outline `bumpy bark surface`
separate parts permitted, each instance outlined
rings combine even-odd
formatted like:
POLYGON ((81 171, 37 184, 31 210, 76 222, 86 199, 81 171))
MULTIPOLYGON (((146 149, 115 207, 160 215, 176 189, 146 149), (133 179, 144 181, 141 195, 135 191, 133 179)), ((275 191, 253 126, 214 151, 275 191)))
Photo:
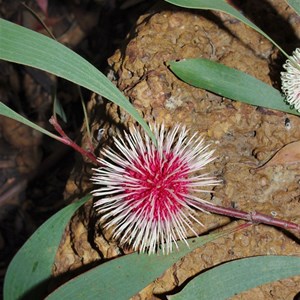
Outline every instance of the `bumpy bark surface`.
MULTIPOLYGON (((246 72, 267 83, 278 87, 280 67, 278 63, 284 60, 267 40, 235 19, 223 13, 199 12, 180 9, 165 5, 160 5, 147 14, 139 18, 134 29, 130 33, 123 48, 118 50, 109 60, 112 78, 148 122, 164 122, 167 127, 180 123, 187 125, 191 132, 199 131, 216 150, 217 159, 209 166, 208 171, 222 179, 223 184, 215 188, 215 193, 206 197, 210 202, 227 207, 233 206, 244 211, 257 211, 295 222, 300 224, 300 208, 299 163, 289 164, 278 164, 259 170, 254 170, 265 163, 283 146, 300 139, 300 117, 235 102, 218 96, 203 90, 194 88, 178 80, 167 67, 167 61, 197 57, 208 58, 246 72)), ((154 295, 168 292, 179 286, 190 277, 219 263, 243 257, 259 255, 300 255, 300 248, 295 236, 269 226, 257 225, 221 239, 189 254, 170 269, 165 274, 134 297, 136 299, 155 299, 154 295)), ((61 274, 68 270, 74 270, 102 258, 112 257, 127 251, 118 247, 118 242, 110 240, 110 232, 103 231, 90 203, 73 218, 57 255, 55 274, 61 274)), ((287 6, 284 1, 267 1, 260 7, 260 11, 250 2, 243 7, 246 13, 251 10, 252 16, 262 16, 256 19, 274 38, 291 51, 295 45, 287 41, 296 41, 300 36, 300 20, 287 6), (275 32, 284 25, 284 29, 279 36, 275 32), (272 28, 267 21, 273 19, 272 28)), ((100 128, 104 128, 105 132, 98 149, 111 143, 111 138, 117 130, 122 130, 137 125, 130 116, 113 104, 93 97, 88 105, 94 134, 100 128)), ((300 276, 255 288, 232 299, 292 299, 299 292, 300 280, 300 276)), ((91 173, 89 164, 80 162, 77 170, 74 171, 66 190, 66 194, 78 194, 91 188, 88 179, 91 173)), ((205 226, 195 225, 195 229, 199 234, 232 222, 230 218, 194 212, 205 226)), ((84 133, 83 145, 87 143, 87 137, 84 133)))

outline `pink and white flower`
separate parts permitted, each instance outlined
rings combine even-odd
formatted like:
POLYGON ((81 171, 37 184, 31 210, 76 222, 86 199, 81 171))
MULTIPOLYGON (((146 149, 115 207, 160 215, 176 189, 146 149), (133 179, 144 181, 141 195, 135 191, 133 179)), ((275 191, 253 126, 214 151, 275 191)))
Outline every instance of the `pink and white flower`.
POLYGON ((283 66, 286 71, 287 72, 281 72, 282 88, 283 91, 286 97, 286 101, 291 105, 295 107, 294 108, 300 112, 300 48, 297 48, 293 53, 293 55, 286 62, 283 66))
POLYGON ((200 174, 205 166, 213 160, 213 150, 209 150, 209 145, 205 145, 204 139, 196 133, 188 138, 188 130, 183 126, 177 125, 169 131, 165 130, 164 125, 154 125, 152 130, 157 140, 157 147, 144 131, 134 128, 129 133, 124 133, 124 139, 120 134, 114 140, 117 151, 110 148, 102 150, 103 158, 98 159, 101 167, 94 169, 93 182, 100 187, 92 192, 94 196, 100 197, 95 205, 105 222, 105 226, 112 228, 114 238, 119 240, 121 244, 130 246, 135 250, 151 253, 156 252, 160 243, 164 253, 172 253, 173 242, 178 249, 176 241, 181 240, 187 244, 188 228, 194 235, 198 235, 192 227, 192 221, 202 224, 193 214, 193 209, 203 210, 198 206, 198 202, 205 202, 198 194, 212 192, 206 188, 215 185, 220 182, 206 173, 200 174))

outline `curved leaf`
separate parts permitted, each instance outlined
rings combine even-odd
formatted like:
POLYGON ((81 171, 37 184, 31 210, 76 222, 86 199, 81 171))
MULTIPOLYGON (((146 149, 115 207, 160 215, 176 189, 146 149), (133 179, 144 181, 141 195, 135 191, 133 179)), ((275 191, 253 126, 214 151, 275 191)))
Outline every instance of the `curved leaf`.
POLYGON ((51 276, 52 265, 53 265, 56 252, 60 243, 64 230, 71 217, 78 208, 91 198, 91 196, 87 195, 77 202, 69 205, 58 212, 37 229, 35 233, 31 236, 14 257, 7 270, 4 282, 4 300, 29 299, 42 299, 46 292, 48 283, 47 281, 51 276))
POLYGON ((60 287, 47 297, 46 300, 67 299, 77 300, 86 299, 110 299, 127 300, 153 281, 162 274, 165 270, 171 266, 182 257, 193 250, 232 231, 227 231, 196 238, 191 241, 191 247, 187 248, 185 244, 178 241, 181 250, 168 255, 151 255, 135 253, 111 260, 71 280, 60 287))
POLYGON ((300 0, 286 0, 287 3, 295 10, 298 15, 300 15, 300 0))
MULTIPOLYGON (((164 0, 170 3, 181 7, 195 9, 214 10, 221 11, 233 16, 261 34, 265 37, 279 49, 287 58, 289 57, 287 53, 273 40, 265 33, 258 27, 232 6, 228 4, 226 0, 164 0)), ((292 0, 290 2, 296 1, 298 0, 292 0)))
POLYGON ((59 137, 49 131, 30 121, 21 115, 17 113, 4 104, 5 103, 0 102, 0 115, 2 115, 8 117, 24 124, 52 138, 57 139, 59 137))
POLYGON ((241 259, 223 264, 210 270, 209 270, 193 279, 182 291, 177 294, 168 297, 168 299, 181 300, 191 300, 195 299, 204 300, 208 300, 215 299, 222 300, 263 284, 293 276, 300 275, 300 257, 292 256, 261 256, 241 259))
POLYGON ((286 165, 299 164, 300 162, 300 141, 294 141, 296 142, 292 142, 285 145, 281 148, 266 162, 262 165, 256 168, 255 170, 261 170, 271 166, 282 165, 286 165))
POLYGON ((176 62, 170 62, 169 64, 172 71, 182 80, 196 87, 202 88, 213 92, 219 95, 253 105, 260 106, 286 112, 291 114, 300 115, 300 114, 297 110, 293 109, 285 102, 285 98, 280 93, 280 92, 271 86, 243 72, 209 60, 207 59, 186 59, 176 62))
POLYGON ((156 141, 154 136, 147 124, 141 116, 128 100, 116 87, 108 78, 82 57, 58 42, 43 35, 0 18, 0 59, 26 65, 40 69, 56 75, 77 84, 105 97, 118 105, 129 113, 135 120, 139 122, 154 142, 156 141))

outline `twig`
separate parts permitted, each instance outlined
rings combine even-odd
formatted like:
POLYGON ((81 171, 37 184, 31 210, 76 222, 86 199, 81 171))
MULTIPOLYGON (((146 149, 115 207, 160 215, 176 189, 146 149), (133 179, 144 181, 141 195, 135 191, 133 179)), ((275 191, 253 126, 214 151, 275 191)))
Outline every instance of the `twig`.
POLYGON ((252 223, 259 223, 266 224, 285 229, 294 230, 300 233, 300 225, 295 223, 275 218, 271 217, 271 216, 254 211, 252 212, 246 212, 238 210, 231 208, 227 208, 205 202, 197 202, 197 206, 206 211, 217 214, 245 220, 249 221, 252 223))
POLYGON ((69 138, 58 123, 56 118, 52 116, 49 121, 50 123, 59 134, 61 136, 59 139, 59 141, 71 147, 76 151, 80 153, 81 155, 86 157, 91 160, 94 164, 99 165, 99 161, 98 163, 97 158, 91 151, 88 151, 79 146, 69 138))

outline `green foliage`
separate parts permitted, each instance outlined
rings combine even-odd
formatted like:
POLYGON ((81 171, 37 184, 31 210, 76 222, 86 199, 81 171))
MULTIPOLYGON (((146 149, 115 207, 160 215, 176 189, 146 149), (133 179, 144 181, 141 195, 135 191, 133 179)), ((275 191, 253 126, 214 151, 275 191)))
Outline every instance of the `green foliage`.
POLYGON ((42 299, 47 289, 48 281, 51 276, 51 272, 56 252, 60 243, 63 232, 69 220, 76 210, 88 200, 92 198, 89 194, 77 202, 71 204, 61 210, 44 223, 27 241, 18 252, 13 259, 10 264, 5 277, 4 286, 4 300, 29 299, 42 299))
POLYGON ((2 115, 8 117, 24 124, 52 138, 57 139, 57 136, 48 131, 32 122, 27 119, 14 111, 4 104, 5 103, 0 102, 0 115, 2 115))
POLYGON ((66 124, 67 122, 67 117, 61 103, 57 97, 56 92, 54 92, 53 95, 54 102, 53 103, 53 116, 54 116, 58 115, 66 124))
MULTIPOLYGON (((100 295, 104 299, 127 299, 138 292, 162 274, 169 267, 182 257, 191 251, 209 242, 226 235, 235 230, 231 230, 196 238, 189 241, 191 245, 189 249, 184 242, 178 242, 180 250, 168 255, 163 255, 161 252, 156 255, 151 255, 135 253, 118 258, 105 263, 71 280, 52 293, 47 299, 99 299, 100 295)), ((10 264, 5 277, 4 288, 4 300, 28 299, 41 299, 47 295, 47 289, 52 276, 51 271, 53 266, 55 255, 61 241, 61 237, 69 219, 78 208, 92 197, 88 195, 75 203, 73 203, 61 210, 44 223, 28 240, 19 251, 10 264)))
POLYGON ((1 32, 0 39, 0 59, 34 67, 56 75, 77 84, 105 97, 118 105, 129 113, 145 130, 154 142, 155 138, 147 124, 136 110, 127 99, 114 85, 108 78, 83 58, 68 48, 54 40, 43 35, 0 18, 0 28, 1 32))
MULTIPOLYGON (((300 114, 285 104, 284 99, 279 92, 272 88, 268 88, 266 84, 248 75, 243 75, 236 70, 202 60, 197 62, 198 68, 192 66, 192 63, 197 61, 188 60, 177 63, 171 63, 172 69, 175 74, 183 80, 195 86, 212 91, 217 94, 225 96, 228 98, 254 105, 270 108, 298 115, 300 114), (204 67, 201 69, 200 67, 209 65, 212 67, 213 71, 209 72, 208 68, 204 67), (227 74, 230 79, 238 79, 238 82, 226 80, 227 74), (218 76, 218 72, 223 73, 218 76), (263 94, 259 94, 262 90, 263 94), (193 77, 198 78, 193 80, 193 77), (249 83, 249 88, 246 87, 249 83), (192 73, 193 69, 195 73, 192 73)), ((217 0, 213 1, 207 0, 165 0, 165 1, 181 7, 196 9, 211 10, 221 11, 233 16, 261 34, 269 40, 288 58, 289 56, 282 48, 258 27, 244 16, 225 0, 217 0)), ((287 0, 290 6, 294 8, 299 15, 300 9, 300 0, 287 0)))
POLYGON ((300 113, 285 103, 285 100, 278 90, 267 84, 243 72, 206 59, 185 59, 178 62, 170 62, 170 68, 180 79, 196 87, 203 88, 225 97, 253 105, 280 110, 291 114, 300 115, 300 113))
POLYGON ((209 242, 214 240, 223 235, 228 234, 227 232, 211 234, 193 239, 189 241, 191 245, 190 249, 186 247, 186 243, 178 242, 180 250, 164 256, 161 252, 156 255, 139 254, 135 253, 118 258, 105 263, 71 280, 48 296, 46 300, 65 299, 71 299, 75 300, 86 299, 110 299, 127 300, 145 287, 153 281, 182 257, 191 251, 209 242))
POLYGON ((194 300, 192 299, 207 300, 216 299, 220 300, 227 299, 242 292, 261 285, 274 281, 279 280, 293 276, 300 275, 300 257, 292 256, 259 256, 257 257, 253 257, 241 259, 226 263, 211 269, 193 279, 182 291, 168 298, 173 300, 194 300))
POLYGON ((300 0, 286 0, 287 3, 295 10, 298 15, 300 15, 300 0))

